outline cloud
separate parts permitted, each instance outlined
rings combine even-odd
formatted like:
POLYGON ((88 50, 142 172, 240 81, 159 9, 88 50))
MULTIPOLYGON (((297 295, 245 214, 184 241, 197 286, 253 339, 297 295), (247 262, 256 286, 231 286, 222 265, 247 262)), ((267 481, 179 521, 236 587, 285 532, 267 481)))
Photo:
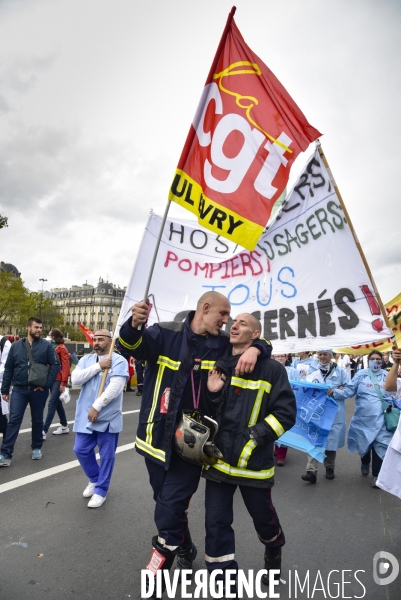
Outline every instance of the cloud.
POLYGON ((160 204, 158 196, 159 187, 150 185, 156 172, 160 173, 157 157, 152 161, 144 161, 133 142, 109 139, 88 139, 79 127, 65 129, 46 126, 29 127, 19 124, 13 127, 0 150, 0 176, 2 180, 0 195, 0 206, 7 206, 10 214, 17 215, 21 212, 31 215, 40 211, 45 218, 58 218, 63 213, 70 218, 85 218, 96 212, 112 219, 124 218, 135 203, 135 218, 143 222, 149 210, 149 206, 160 204))

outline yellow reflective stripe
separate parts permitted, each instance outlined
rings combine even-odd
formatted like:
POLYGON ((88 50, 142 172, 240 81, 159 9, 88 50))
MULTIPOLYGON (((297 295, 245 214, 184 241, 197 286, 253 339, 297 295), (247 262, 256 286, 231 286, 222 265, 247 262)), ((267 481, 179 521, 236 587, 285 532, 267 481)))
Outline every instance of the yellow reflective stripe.
POLYGON ((268 344, 270 347, 271 343, 268 339, 267 339, 261 336, 257 339, 265 341, 267 345, 268 344))
POLYGON ((140 338, 135 344, 131 345, 127 343, 119 336, 119 341, 122 346, 130 350, 134 350, 137 349, 142 342, 142 335, 140 338))
POLYGON ((152 432, 154 423, 153 422, 155 412, 157 405, 161 383, 164 372, 165 366, 164 364, 160 364, 156 377, 153 396, 152 405, 149 413, 148 420, 149 421, 146 428, 146 442, 151 445, 152 441, 152 432))
POLYGON ((256 398, 250 417, 248 424, 248 427, 255 425, 259 416, 262 401, 265 391, 264 389, 260 389, 257 394, 256 398))
POLYGON ((243 449, 240 455, 237 466, 241 468, 246 468, 251 454, 254 449, 256 446, 256 444, 254 440, 250 439, 246 444, 243 449))
POLYGON ((160 388, 165 368, 169 368, 173 370, 178 370, 180 363, 169 358, 165 356, 159 355, 157 362, 159 366, 158 372, 156 378, 151 409, 149 413, 148 422, 146 429, 146 441, 151 447, 152 441, 152 433, 154 424, 153 421, 157 405, 160 392, 160 388))
POLYGON ((278 438, 279 437, 284 434, 285 431, 281 424, 274 416, 274 415, 270 414, 264 419, 270 426, 276 434, 278 438))
POLYGON ((231 385, 238 387, 244 388, 245 389, 249 389, 253 390, 260 389, 267 393, 270 393, 272 387, 270 383, 266 381, 262 380, 252 380, 244 379, 237 377, 232 377, 231 381, 231 385))
POLYGON ((216 469, 231 476, 238 477, 242 477, 250 479, 266 479, 270 478, 274 476, 274 467, 266 470, 256 471, 234 467, 222 461, 217 461, 219 462, 209 467, 215 469, 216 469))
POLYGON ((164 462, 165 462, 165 453, 163 450, 152 447, 151 445, 142 440, 137 436, 135 441, 136 447, 140 449, 154 457, 164 462))
POLYGON ((201 369, 205 369, 210 370, 214 368, 216 361, 201 361, 201 369))
POLYGON ((159 355, 157 362, 157 364, 162 364, 173 370, 178 370, 180 363, 179 361, 174 361, 171 359, 165 356, 159 355))

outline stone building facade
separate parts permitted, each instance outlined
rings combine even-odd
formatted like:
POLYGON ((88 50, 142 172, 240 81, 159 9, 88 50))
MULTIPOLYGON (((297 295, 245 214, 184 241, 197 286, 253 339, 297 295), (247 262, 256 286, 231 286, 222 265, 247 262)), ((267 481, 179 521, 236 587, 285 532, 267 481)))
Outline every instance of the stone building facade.
POLYGON ((95 287, 86 283, 81 286, 74 285, 69 288, 54 288, 50 290, 50 296, 53 303, 60 311, 64 318, 64 324, 72 326, 77 331, 79 322, 93 331, 97 329, 105 328, 113 332, 116 326, 119 313, 125 293, 125 289, 104 280, 100 278, 98 283, 95 287))

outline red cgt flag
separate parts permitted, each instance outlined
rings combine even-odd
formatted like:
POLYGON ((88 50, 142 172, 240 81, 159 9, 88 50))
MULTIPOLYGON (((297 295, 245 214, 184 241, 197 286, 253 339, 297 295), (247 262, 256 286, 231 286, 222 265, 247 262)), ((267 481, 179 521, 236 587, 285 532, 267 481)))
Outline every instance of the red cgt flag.
POLYGON ((83 333, 85 337, 90 344, 92 346, 93 346, 93 342, 94 332, 84 326, 80 323, 78 321, 78 325, 83 333))
POLYGON ((288 181, 291 165, 300 152, 306 150, 309 144, 322 135, 309 124, 302 112, 272 72, 246 44, 233 19, 234 7, 231 12, 204 89, 182 153, 170 191, 169 198, 195 214, 202 226, 252 251, 268 221, 273 205, 285 188, 288 181))

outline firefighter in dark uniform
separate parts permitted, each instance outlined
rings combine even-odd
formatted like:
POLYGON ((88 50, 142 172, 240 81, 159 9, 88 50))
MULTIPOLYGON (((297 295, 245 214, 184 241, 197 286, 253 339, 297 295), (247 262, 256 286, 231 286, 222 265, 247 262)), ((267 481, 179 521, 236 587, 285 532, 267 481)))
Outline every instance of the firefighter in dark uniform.
MULTIPOLYGON (((209 371, 228 346, 229 338, 220 330, 228 321, 231 306, 226 297, 216 292, 207 292, 198 301, 196 311, 190 312, 184 322, 159 323, 147 328, 137 329, 146 323, 148 308, 145 302, 136 303, 132 310, 132 317, 120 328, 119 345, 123 354, 146 360, 146 384, 143 391, 136 442, 136 451, 144 456, 156 504, 155 519, 158 535, 152 539, 153 551, 147 568, 155 574, 158 569, 169 569, 178 554, 177 568, 191 568, 197 552, 190 535, 186 513, 191 497, 198 487, 202 466, 186 461, 173 450, 173 438, 183 410, 208 410, 204 397, 209 371)), ((265 340, 255 340, 254 347, 248 349, 237 364, 237 373, 251 373, 260 352, 264 356, 270 355, 271 347, 265 340)))
MULTIPOLYGON (((285 542, 284 533, 271 499, 271 489, 274 483, 274 442, 296 423, 296 401, 285 368, 273 359, 259 357, 253 372, 240 377, 235 375, 235 367, 242 354, 260 335, 261 324, 254 316, 246 313, 239 315, 234 321, 230 331, 231 345, 209 374, 208 388, 210 401, 215 405, 214 417, 220 427, 214 441, 224 458, 203 471, 206 481, 206 565, 210 573, 216 569, 236 569, 234 532, 232 528, 233 516, 233 497, 238 485, 248 511, 252 518, 259 540, 265 547, 265 566, 267 570, 281 568, 281 549, 285 542)), ((268 574, 261 577, 264 583, 269 584, 268 574)))

